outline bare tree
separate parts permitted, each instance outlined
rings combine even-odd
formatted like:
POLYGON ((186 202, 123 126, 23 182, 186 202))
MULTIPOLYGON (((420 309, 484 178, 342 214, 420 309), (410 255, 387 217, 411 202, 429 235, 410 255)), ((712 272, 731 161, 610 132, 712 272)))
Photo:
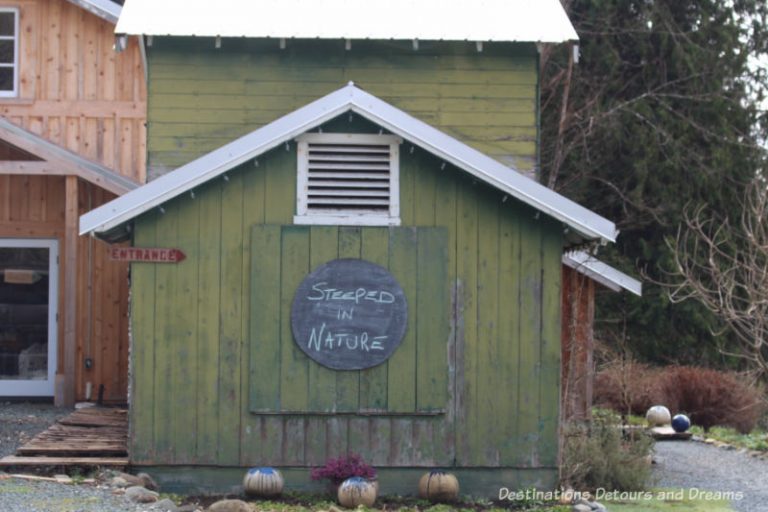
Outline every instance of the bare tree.
POLYGON ((667 241, 675 260, 674 284, 670 285, 670 298, 674 303, 695 298, 722 321, 723 329, 731 329, 738 341, 738 347, 721 347, 724 353, 745 359, 764 381, 768 381, 768 185, 762 177, 758 177, 746 186, 739 219, 718 218, 704 206, 686 209, 676 237, 667 241))

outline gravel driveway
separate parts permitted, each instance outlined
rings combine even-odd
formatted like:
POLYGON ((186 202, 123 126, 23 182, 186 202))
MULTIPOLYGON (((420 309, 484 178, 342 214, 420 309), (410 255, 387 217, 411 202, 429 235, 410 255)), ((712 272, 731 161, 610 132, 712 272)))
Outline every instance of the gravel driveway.
MULTIPOLYGON (((124 497, 113 495, 111 489, 94 485, 69 485, 40 481, 31 481, 9 477, 0 472, 0 512, 134 512, 148 510, 148 506, 140 506, 129 503, 124 497)), ((17 447, 61 418, 71 413, 74 409, 64 408, 56 408, 49 404, 39 403, 13 403, 1 402, 0 407, 0 457, 14 453, 17 447)))
POLYGON ((768 511, 768 461, 757 459, 737 450, 729 450, 698 442, 688 441, 664 441, 656 443, 656 453, 654 471, 658 487, 681 488, 692 488, 715 491, 729 491, 743 494, 743 499, 731 501, 733 509, 742 512, 757 512, 768 511))
POLYGON ((54 407, 50 404, 40 403, 18 403, 0 402, 0 457, 13 454, 18 446, 24 443, 59 419, 71 413, 75 409, 54 407))

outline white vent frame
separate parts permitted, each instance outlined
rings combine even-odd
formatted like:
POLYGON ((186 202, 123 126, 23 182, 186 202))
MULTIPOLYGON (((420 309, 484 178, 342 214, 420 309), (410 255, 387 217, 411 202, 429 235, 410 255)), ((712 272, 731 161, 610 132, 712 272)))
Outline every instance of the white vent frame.
POLYGON ((297 138, 297 194, 295 224, 324 225, 390 226, 400 226, 399 159, 401 138, 394 135, 384 134, 336 133, 305 133, 297 138), (317 211, 309 207, 309 153, 311 144, 333 144, 343 146, 368 145, 389 145, 389 202, 387 210, 375 211, 359 211, 329 208, 317 211))

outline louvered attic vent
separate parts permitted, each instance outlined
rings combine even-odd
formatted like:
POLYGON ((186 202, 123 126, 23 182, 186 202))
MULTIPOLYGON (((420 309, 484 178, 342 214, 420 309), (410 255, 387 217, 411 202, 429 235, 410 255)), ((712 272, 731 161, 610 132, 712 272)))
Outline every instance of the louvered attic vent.
POLYGON ((298 137, 297 213, 295 223, 312 224, 395 225, 399 225, 399 138, 389 135, 323 133, 310 133, 298 137))

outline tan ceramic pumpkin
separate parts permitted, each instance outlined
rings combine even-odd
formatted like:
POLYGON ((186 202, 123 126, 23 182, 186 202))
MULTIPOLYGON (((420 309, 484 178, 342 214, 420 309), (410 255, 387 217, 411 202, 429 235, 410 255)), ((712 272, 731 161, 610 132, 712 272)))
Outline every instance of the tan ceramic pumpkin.
POLYGON ((455 501, 459 495, 459 484, 455 475, 441 471, 435 470, 423 475, 419 482, 419 497, 435 502, 455 501))
POLYGON ((266 497, 281 495, 284 485, 284 479, 279 471, 270 467, 259 467, 250 469, 246 474, 243 481, 243 485, 246 495, 256 497, 266 497))
POLYGON ((375 501, 377 496, 376 485, 372 482, 360 477, 351 477, 346 480, 339 486, 337 495, 339 503, 346 508, 355 508, 360 505, 371 507, 375 501))

